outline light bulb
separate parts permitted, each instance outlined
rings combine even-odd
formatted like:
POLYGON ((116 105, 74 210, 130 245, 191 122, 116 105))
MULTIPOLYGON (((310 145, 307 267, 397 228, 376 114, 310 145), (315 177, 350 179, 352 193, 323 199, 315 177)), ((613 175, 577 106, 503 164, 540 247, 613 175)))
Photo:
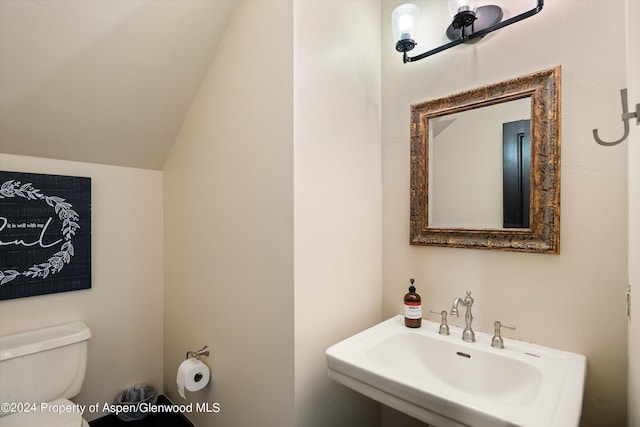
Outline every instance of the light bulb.
POLYGON ((415 23, 419 15, 419 9, 415 4, 407 3, 408 4, 403 4, 395 8, 392 13, 392 23, 394 38, 396 41, 407 40, 413 40, 414 35, 415 23))
POLYGON ((475 12, 476 8, 476 0, 449 0, 448 2, 450 14, 454 18, 458 13, 463 12, 475 12))

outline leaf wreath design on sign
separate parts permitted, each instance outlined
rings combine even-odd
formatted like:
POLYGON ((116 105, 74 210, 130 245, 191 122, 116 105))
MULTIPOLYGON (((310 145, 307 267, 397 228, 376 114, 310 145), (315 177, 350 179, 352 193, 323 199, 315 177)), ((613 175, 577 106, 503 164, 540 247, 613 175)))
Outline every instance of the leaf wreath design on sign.
POLYGON ((30 183, 23 184, 19 181, 14 180, 10 180, 3 183, 0 187, 0 199, 19 197, 32 201, 43 201, 53 208, 62 223, 61 233, 64 238, 54 243, 62 243, 58 251, 50 257, 46 262, 35 264, 24 271, 20 272, 12 269, 4 270, 0 270, 0 285, 6 284, 22 275, 31 278, 46 278, 61 271, 65 265, 69 263, 74 255, 74 247, 72 242, 72 238, 80 227, 78 223, 80 217, 71 204, 61 197, 44 195, 30 183))

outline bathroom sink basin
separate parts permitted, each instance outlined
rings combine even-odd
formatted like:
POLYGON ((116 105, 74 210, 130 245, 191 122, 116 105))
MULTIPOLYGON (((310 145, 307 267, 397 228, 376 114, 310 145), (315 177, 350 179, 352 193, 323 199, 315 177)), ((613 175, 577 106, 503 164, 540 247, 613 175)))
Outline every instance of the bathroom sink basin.
POLYGON ((581 355, 504 338, 505 349, 491 348, 491 335, 476 331, 476 343, 468 343, 461 340, 462 329, 451 326, 451 336, 438 335, 439 324, 423 320, 421 329, 411 329, 404 326, 403 316, 398 315, 330 347, 326 352, 329 376, 339 382, 380 402, 412 416, 436 427, 472 426, 477 427, 519 426, 528 427, 566 427, 579 426, 587 358, 581 355))

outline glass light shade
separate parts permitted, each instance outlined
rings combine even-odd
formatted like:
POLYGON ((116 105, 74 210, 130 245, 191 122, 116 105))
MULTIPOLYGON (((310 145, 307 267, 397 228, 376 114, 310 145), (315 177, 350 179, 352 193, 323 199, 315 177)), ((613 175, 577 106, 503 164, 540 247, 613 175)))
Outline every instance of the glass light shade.
POLYGON ((448 0, 449 9, 451 17, 453 17, 459 13, 468 11, 475 12, 476 8, 476 0, 448 0))
POLYGON ((419 8, 414 4, 406 3, 408 4, 403 4, 395 8, 392 13, 392 23, 394 38, 396 41, 405 40, 413 40, 414 34, 415 24, 419 15, 419 8))

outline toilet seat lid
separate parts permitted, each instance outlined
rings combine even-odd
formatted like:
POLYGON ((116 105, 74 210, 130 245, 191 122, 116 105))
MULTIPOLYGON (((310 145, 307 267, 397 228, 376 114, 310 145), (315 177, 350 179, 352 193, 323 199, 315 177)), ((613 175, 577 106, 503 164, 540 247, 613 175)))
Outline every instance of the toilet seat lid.
POLYGON ((76 407, 76 404, 66 399, 58 399, 43 405, 37 404, 36 412, 24 412, 16 413, 0 418, 0 426, 5 427, 40 427, 44 426, 51 427, 81 427, 83 423, 82 413, 78 412, 74 412, 56 413, 55 408, 67 407, 66 408, 76 407))

